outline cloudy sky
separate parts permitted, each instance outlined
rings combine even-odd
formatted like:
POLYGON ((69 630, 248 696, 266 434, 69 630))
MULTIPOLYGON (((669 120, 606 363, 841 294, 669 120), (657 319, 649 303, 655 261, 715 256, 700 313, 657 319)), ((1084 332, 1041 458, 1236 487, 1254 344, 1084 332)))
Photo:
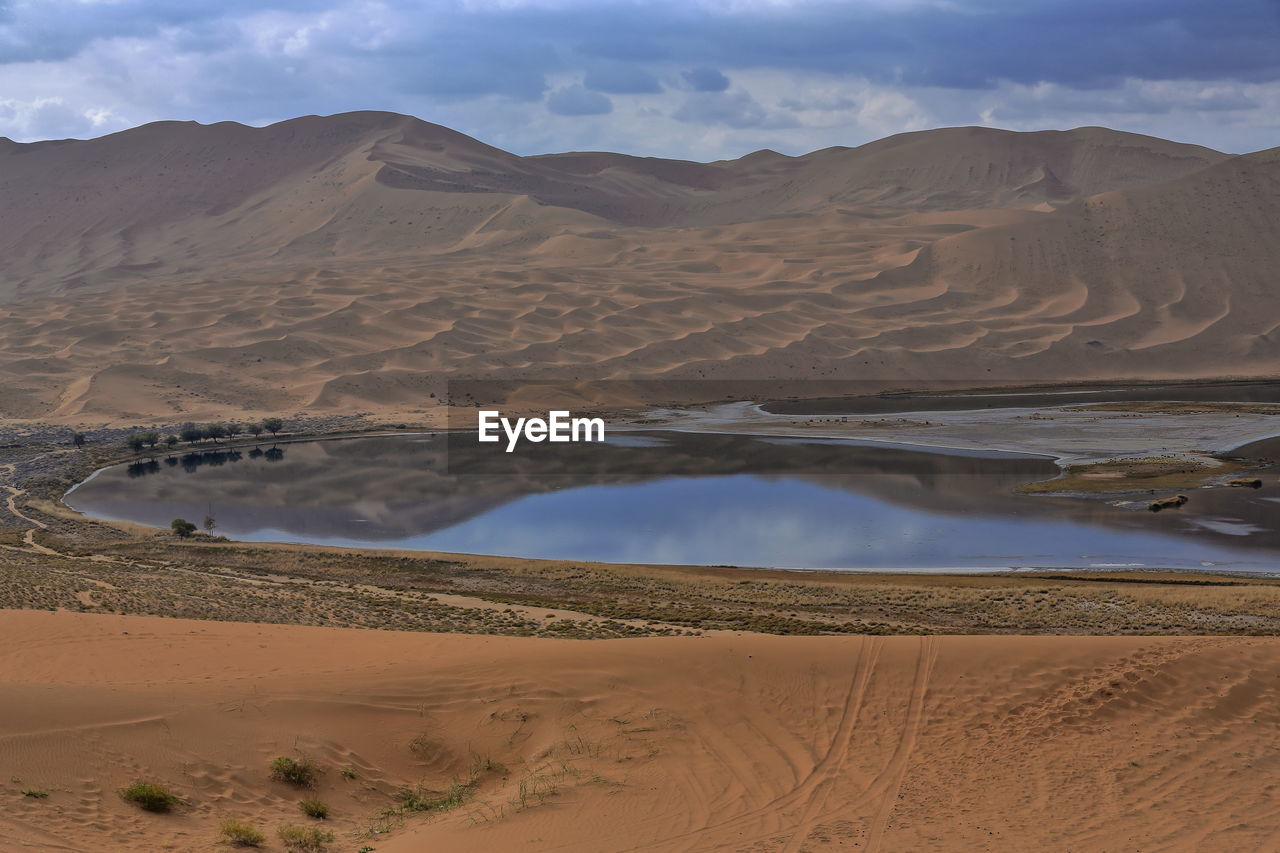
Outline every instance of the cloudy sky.
POLYGON ((0 0, 0 134, 19 140, 96 136, 158 119, 267 123, 303 114, 363 109, 395 110, 442 123, 520 154, 593 148, 706 160, 768 147, 792 154, 836 144, 854 145, 897 132, 938 126, 979 124, 1017 129, 1065 128, 1096 123, 1241 152, 1280 145, 1280 0, 627 0, 0 0))

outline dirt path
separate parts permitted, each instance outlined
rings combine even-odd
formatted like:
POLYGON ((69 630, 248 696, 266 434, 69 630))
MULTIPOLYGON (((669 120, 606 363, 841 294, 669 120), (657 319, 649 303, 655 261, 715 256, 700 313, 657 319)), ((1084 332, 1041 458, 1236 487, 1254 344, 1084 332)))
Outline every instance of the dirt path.
MULTIPOLYGON (((24 532, 23 539, 27 550, 50 555, 60 555, 59 553, 36 542, 34 538, 37 531, 48 529, 46 524, 26 514, 18 505, 18 499, 27 492, 11 484, 5 484, 4 487, 8 494, 5 500, 6 509, 14 518, 30 525, 29 529, 24 532)), ((17 468, 11 463, 4 466, 3 476, 10 477, 17 468)), ((11 546, 5 546, 10 549, 19 550, 11 546)))

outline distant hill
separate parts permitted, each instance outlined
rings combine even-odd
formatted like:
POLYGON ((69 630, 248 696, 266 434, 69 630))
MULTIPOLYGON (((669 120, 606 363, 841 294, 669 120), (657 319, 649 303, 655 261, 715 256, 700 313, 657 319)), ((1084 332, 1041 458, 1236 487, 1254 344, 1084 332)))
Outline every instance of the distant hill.
POLYGON ((701 164, 590 151, 519 157, 443 127, 386 112, 292 119, 269 127, 162 122, 87 141, 0 144, 0 415, 9 417, 118 418, 277 410, 412 412, 427 405, 427 382, 450 376, 827 378, 1025 380, 1273 374, 1280 368, 1274 288, 1280 252, 1280 155, 1273 151, 1234 157, 1210 149, 1099 128, 1023 133, 973 127, 929 130, 792 158, 764 150, 735 160, 701 164))

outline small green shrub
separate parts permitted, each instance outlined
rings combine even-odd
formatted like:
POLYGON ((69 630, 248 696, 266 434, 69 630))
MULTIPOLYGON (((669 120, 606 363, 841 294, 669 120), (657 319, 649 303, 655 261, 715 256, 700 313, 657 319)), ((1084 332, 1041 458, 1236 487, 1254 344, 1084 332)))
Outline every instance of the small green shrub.
POLYGON ((233 818, 228 818, 222 822, 221 827, 223 839, 232 846, 259 848, 265 841, 265 835, 250 823, 233 818))
POLYGON ((302 812, 309 817, 316 819, 327 819, 329 812, 329 808, 323 801, 314 798, 311 798, 300 801, 299 806, 302 812))
POLYGON ((47 790, 39 789, 22 789, 21 794, 25 797, 35 799, 44 799, 49 797, 49 793, 47 790))
POLYGON ((357 770, 352 766, 346 766, 341 769, 340 773, 343 778, 347 780, 354 780, 357 776, 357 770))
POLYGON ((181 798, 171 792, 160 783, 145 781, 138 781, 122 789, 119 793, 124 800, 147 811, 160 813, 167 812, 182 802, 181 798))
POLYGON ((305 827, 293 825, 287 825, 282 827, 277 831, 281 841, 286 848, 295 851, 304 851, 304 853, 322 853, 334 839, 334 833, 314 827, 305 827))
POLYGON ((271 762, 271 778, 300 787, 309 787, 313 785, 319 769, 314 762, 306 758, 278 757, 271 762))

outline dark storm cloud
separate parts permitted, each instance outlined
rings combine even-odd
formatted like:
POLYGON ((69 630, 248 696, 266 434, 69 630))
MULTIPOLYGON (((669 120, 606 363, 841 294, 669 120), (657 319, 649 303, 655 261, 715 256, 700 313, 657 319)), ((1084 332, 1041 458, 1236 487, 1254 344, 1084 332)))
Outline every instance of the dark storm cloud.
MULTIPOLYGON (((456 92, 534 90, 503 83, 508 59, 524 74, 546 74, 566 64, 582 66, 586 58, 607 58, 614 69, 593 69, 595 81, 625 78, 620 66, 630 63, 679 62, 696 66, 693 76, 719 73, 708 67, 801 69, 862 74, 874 80, 943 87, 989 86, 1000 80, 1024 83, 1047 81, 1082 87, 1105 86, 1120 78, 1276 80, 1280 75, 1280 5, 1276 0, 1045 0, 969 0, 955 3, 903 2, 889 4, 826 2, 747 6, 730 11, 684 2, 598 2, 549 6, 526 5, 468 6, 450 2, 424 4, 401 1, 380 5, 396 17, 399 31, 378 45, 363 48, 335 33, 330 45, 381 56, 412 50, 427 60, 439 56, 436 67, 453 66, 461 83, 438 88, 456 92), (498 81, 486 86, 475 66, 482 66, 498 81)), ((345 8, 341 0, 123 0, 112 2, 48 1, 0 8, 0 62, 67 59, 94 41, 119 37, 148 38, 170 30, 212 35, 208 48, 238 37, 239 28, 219 28, 219 23, 261 13, 314 14, 345 8)), ((630 84, 612 84, 628 91, 654 91, 641 68, 630 84)))
POLYGON ((683 73, 683 77, 690 87, 699 92, 721 92, 727 90, 730 85, 729 79, 722 73, 716 69, 704 66, 683 73))
POLYGON ((410 109, 447 117, 467 108, 490 111, 474 129, 533 145, 528 112, 508 116, 485 99, 506 99, 538 114, 570 117, 639 111, 687 126, 769 129, 795 128, 803 103, 843 104, 834 110, 881 117, 865 124, 869 132, 891 130, 895 115, 926 121, 1033 120, 1048 124, 1088 115, 1254 114, 1252 139, 1270 134, 1278 119, 1261 117, 1276 102, 1241 90, 1248 85, 1280 85, 1280 0, 681 0, 58 0, 0 1, 0 108, 0 131, 33 137, 92 121, 92 127, 156 117, 259 121, 366 106, 410 109), (897 100, 858 93, 863 84, 898 94, 897 100), (1177 90, 1146 91, 1139 84, 1187 84, 1177 90), (1017 87, 1048 87, 1030 95, 1017 87))
MULTIPOLYGON (((0 62, 53 61, 72 57, 95 41, 114 38, 149 38, 172 29, 194 34, 205 28, 216 32, 221 22, 274 6, 297 12, 316 13, 333 6, 333 0, 299 0, 287 3, 257 2, 253 0, 222 0, 216 3, 204 0, 122 0, 118 2, 81 2, 77 0, 38 0, 38 2, 0 4, 0 62)), ((215 42, 220 45, 237 35, 236 31, 227 28, 215 42)))

